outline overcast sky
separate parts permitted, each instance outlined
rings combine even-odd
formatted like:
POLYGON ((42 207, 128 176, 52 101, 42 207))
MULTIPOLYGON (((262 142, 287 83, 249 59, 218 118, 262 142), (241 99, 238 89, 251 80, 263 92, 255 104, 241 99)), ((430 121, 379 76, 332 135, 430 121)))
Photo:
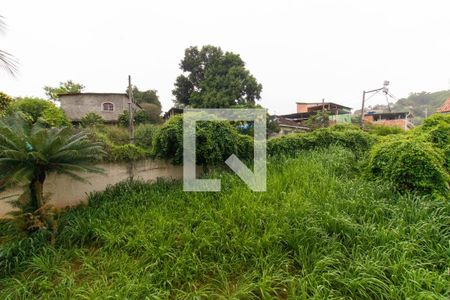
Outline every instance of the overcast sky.
MULTIPOLYGON (((450 0, 409 1, 379 0, 375 1, 311 0, 283 1, 239 0, 216 1, 212 0, 146 1, 50 1, 46 0, 34 1, 1 0, 0 11, 8 25, 7 33, 0 37, 0 49, 10 52, 20 60, 20 73, 14 79, 4 73, 0 73, 0 90, 15 96, 44 96, 42 87, 70 79, 85 85, 89 92, 122 92, 126 89, 128 73, 132 75, 133 82, 141 89, 157 89, 164 111, 171 107, 173 83, 180 72, 179 63, 187 46, 210 44, 220 46, 224 50, 239 53, 250 71, 263 86, 261 105, 278 114, 295 112, 295 101, 319 101, 323 98, 359 109, 362 90, 380 88, 384 79, 391 81, 390 92, 399 98, 405 97, 411 92, 450 89, 450 0)), ((384 103, 385 99, 381 96, 372 98, 368 104, 384 103)))

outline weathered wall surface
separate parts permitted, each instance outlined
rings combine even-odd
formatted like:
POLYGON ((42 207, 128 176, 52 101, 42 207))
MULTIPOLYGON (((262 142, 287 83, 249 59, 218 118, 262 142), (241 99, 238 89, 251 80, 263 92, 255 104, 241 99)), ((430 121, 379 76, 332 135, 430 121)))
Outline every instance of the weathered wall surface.
MULTIPOLYGON (((49 203, 59 208, 76 205, 87 200, 87 197, 90 192, 105 190, 108 185, 112 185, 125 180, 131 177, 146 181, 153 181, 158 178, 173 179, 182 179, 183 171, 182 166, 175 166, 163 161, 146 160, 132 163, 120 163, 100 164, 96 166, 104 168, 105 174, 100 174, 84 173, 80 174, 90 183, 85 183, 77 181, 65 175, 50 174, 44 184, 44 193, 49 198, 49 203)), ((18 187, 10 189, 0 193, 0 217, 5 215, 14 209, 7 200, 13 200, 23 193, 23 189, 18 187)), ((198 175, 200 175, 200 169, 198 169, 198 175)))
POLYGON ((123 112, 128 110, 128 98, 126 94, 106 94, 84 93, 86 94, 63 95, 60 97, 61 107, 65 112, 67 116, 70 120, 78 122, 84 116, 89 112, 93 112, 103 117, 104 121, 112 122, 117 121, 119 117, 123 112), (114 111, 104 111, 102 107, 103 103, 114 103, 114 111))

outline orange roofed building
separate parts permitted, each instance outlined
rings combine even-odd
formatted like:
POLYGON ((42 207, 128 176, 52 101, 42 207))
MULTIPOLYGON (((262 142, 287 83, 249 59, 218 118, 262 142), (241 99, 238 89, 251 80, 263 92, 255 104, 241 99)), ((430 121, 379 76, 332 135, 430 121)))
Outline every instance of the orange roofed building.
POLYGON ((437 112, 445 114, 450 114, 450 96, 437 111, 437 112))

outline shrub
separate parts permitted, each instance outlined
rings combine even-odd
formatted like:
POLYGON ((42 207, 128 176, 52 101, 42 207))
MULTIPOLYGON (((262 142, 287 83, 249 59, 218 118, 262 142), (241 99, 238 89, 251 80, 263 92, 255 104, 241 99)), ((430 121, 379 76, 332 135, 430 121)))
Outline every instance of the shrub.
MULTIPOLYGON (((245 158, 254 156, 252 154, 244 152, 249 150, 248 142, 250 137, 244 137, 238 133, 236 129, 229 122, 223 121, 209 121, 207 122, 198 122, 196 136, 196 162, 200 165, 214 165, 221 164, 232 154, 238 154, 245 158), (246 147, 239 147, 241 145, 246 147)), ((175 164, 181 164, 183 159, 183 122, 182 115, 173 117, 159 128, 155 133, 152 148, 152 153, 156 158, 167 159, 171 160, 175 164)))
POLYGON ((2 116, 6 111, 10 105, 13 101, 13 98, 2 92, 0 92, 0 116, 2 116))
POLYGON ((299 151, 312 149, 325 148, 333 145, 337 145, 352 150, 355 154, 359 155, 369 150, 375 139, 367 133, 359 129, 348 129, 343 130, 342 127, 338 127, 334 126, 334 127, 315 130, 314 132, 308 133, 292 134, 272 139, 268 143, 268 155, 296 155, 299 151))
POLYGON ((130 137, 128 129, 122 127, 116 126, 105 126, 101 131, 105 133, 109 140, 114 144, 118 145, 122 145, 126 144, 130 142, 130 137))
POLYGON ((149 124, 143 124, 138 126, 137 125, 135 132, 135 144, 139 146, 146 149, 150 149, 152 145, 152 142, 154 134, 156 130, 156 126, 149 124))
POLYGON ((400 134, 405 132, 404 130, 399 127, 395 127, 382 125, 374 125, 366 124, 365 126, 365 130, 370 133, 373 134, 381 136, 385 136, 393 134, 400 134))
POLYGON ((104 119, 99 115, 93 112, 90 112, 80 119, 82 127, 86 128, 87 127, 96 127, 100 126, 104 124, 104 119))
POLYGON ((420 128, 425 131, 442 123, 445 123, 450 124, 450 115, 448 114, 440 114, 436 113, 438 114, 434 114, 424 120, 420 128))
POLYGON ((149 152, 133 144, 127 144, 123 145, 118 145, 120 146, 115 145, 111 146, 111 147, 108 154, 107 160, 116 162, 117 161, 134 161, 141 160, 145 159, 149 157, 149 152))
POLYGON ((339 123, 330 127, 331 130, 335 131, 339 131, 356 130, 360 130, 360 127, 356 125, 349 123, 339 123))
POLYGON ((380 143, 372 149, 369 160, 369 170, 374 176, 389 180, 400 190, 408 190, 426 192, 448 192, 448 185, 449 177, 444 168, 444 160, 442 151, 436 148, 430 143, 417 139, 411 139, 392 140, 389 142, 380 143))
MULTIPOLYGON (((134 115, 134 123, 137 125, 141 124, 160 123, 160 118, 153 115, 144 110, 138 110, 134 115)), ((126 111, 124 113, 119 116, 118 122, 120 126, 127 127, 129 124, 129 113, 130 112, 126 111)))
POLYGON ((416 128, 412 133, 418 136, 432 143, 437 147, 443 150, 450 145, 450 116, 442 114, 435 114, 424 120, 423 125, 416 128))
POLYGON ((51 102, 47 100, 36 98, 31 97, 29 98, 20 98, 11 104, 7 111, 8 113, 19 112, 19 111, 27 115, 33 123, 39 122, 48 127, 53 127, 70 126, 70 122, 63 111, 57 107, 51 102))

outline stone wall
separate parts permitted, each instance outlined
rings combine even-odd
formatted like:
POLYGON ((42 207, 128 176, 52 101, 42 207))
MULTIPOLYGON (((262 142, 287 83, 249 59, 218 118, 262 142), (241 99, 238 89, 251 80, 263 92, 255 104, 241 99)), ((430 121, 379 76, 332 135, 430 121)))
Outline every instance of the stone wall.
MULTIPOLYGON (((104 168, 105 174, 80 173, 89 183, 81 182, 77 181, 72 178, 65 175, 50 174, 44 184, 44 194, 49 198, 49 203, 59 208, 76 205, 82 202, 86 202, 88 194, 92 192, 105 190, 108 185, 112 185, 125 180, 131 177, 146 181, 153 181, 158 178, 173 179, 182 179, 183 171, 182 166, 175 166, 163 161, 146 160, 132 163, 116 163, 100 164, 96 166, 104 168)), ((4 216, 14 208, 7 201, 13 200, 23 193, 23 188, 17 187, 0 192, 0 217, 4 216)), ((200 175, 200 169, 198 169, 198 175, 200 175)))

